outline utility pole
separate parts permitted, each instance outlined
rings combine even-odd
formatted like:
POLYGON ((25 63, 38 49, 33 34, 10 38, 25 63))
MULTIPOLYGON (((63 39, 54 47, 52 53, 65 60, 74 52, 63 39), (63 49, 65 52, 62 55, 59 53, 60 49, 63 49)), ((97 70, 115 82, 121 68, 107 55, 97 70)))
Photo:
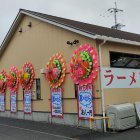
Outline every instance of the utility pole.
POLYGON ((119 30, 122 29, 120 28, 126 26, 120 23, 117 23, 117 13, 119 12, 123 12, 123 10, 122 9, 118 9, 117 7, 117 3, 115 1, 115 8, 111 8, 107 10, 111 13, 114 13, 114 19, 115 25, 114 25, 110 28, 114 29, 119 30))

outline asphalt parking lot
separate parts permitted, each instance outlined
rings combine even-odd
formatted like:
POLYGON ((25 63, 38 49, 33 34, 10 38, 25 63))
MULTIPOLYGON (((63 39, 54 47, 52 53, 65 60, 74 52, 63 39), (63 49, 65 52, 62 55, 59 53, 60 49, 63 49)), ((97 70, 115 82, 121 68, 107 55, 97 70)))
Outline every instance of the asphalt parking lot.
POLYGON ((120 132, 106 132, 108 133, 98 132, 92 131, 92 134, 89 129, 85 129, 68 126, 52 124, 50 124, 42 122, 36 122, 24 120, 21 120, 9 118, 0 117, 0 140, 126 140, 124 139, 131 140, 139 140, 140 138, 140 127, 135 128, 120 132))

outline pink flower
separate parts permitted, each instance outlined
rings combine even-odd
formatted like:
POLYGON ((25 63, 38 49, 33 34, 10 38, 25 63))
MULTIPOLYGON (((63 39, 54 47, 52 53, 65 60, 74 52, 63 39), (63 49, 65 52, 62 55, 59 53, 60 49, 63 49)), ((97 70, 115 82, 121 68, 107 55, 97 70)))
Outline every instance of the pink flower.
POLYGON ((58 72, 59 72, 57 68, 53 68, 53 72, 52 72, 54 80, 55 79, 58 77, 58 72))
POLYGON ((0 87, 1 89, 3 85, 3 81, 1 80, 0 80, 0 87))
POLYGON ((80 67, 81 68, 78 68, 75 72, 76 76, 80 78, 81 77, 85 75, 85 70, 84 69, 80 67))

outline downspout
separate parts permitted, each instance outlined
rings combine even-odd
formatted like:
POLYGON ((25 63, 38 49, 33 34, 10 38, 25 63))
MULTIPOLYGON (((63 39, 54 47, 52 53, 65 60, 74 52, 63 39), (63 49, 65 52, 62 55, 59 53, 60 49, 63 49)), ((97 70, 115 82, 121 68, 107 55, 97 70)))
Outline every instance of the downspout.
MULTIPOLYGON (((99 62, 100 68, 99 66, 100 74, 100 90, 101 96, 102 108, 102 112, 103 118, 106 118, 105 117, 105 108, 104 97, 104 93, 102 85, 102 78, 101 74, 102 66, 102 59, 101 48, 106 42, 105 38, 103 41, 103 43, 102 41, 99 45, 99 62)), ((106 121, 107 120, 103 119, 103 122, 104 132, 106 132, 106 121)))

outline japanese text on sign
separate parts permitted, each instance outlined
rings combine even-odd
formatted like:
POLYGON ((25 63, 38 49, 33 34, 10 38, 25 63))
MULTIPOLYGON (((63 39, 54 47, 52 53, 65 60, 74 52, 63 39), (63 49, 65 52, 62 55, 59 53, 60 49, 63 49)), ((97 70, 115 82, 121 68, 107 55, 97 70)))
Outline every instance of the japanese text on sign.
POLYGON ((51 104, 52 107, 51 109, 52 111, 52 116, 61 117, 63 117, 62 100, 62 92, 61 88, 56 88, 58 89, 53 89, 51 92, 51 100, 52 98, 51 102, 52 106, 51 104))
POLYGON ((29 90, 25 90, 24 93, 24 113, 27 114, 31 114, 32 113, 31 104, 31 91, 29 90))
POLYGON ((5 106, 4 93, 0 93, 0 112, 4 112, 5 110, 5 106))
POLYGON ((87 85, 85 86, 78 86, 78 110, 79 118, 85 118, 85 119, 89 118, 93 116, 93 110, 92 95, 92 85, 87 85))
POLYGON ((140 70, 136 69, 130 69, 114 68, 103 68, 102 71, 101 76, 102 74, 102 84, 103 88, 140 88, 140 70))
POLYGON ((15 112, 13 113, 17 112, 16 99, 16 94, 17 93, 13 92, 11 94, 11 112, 15 112))

